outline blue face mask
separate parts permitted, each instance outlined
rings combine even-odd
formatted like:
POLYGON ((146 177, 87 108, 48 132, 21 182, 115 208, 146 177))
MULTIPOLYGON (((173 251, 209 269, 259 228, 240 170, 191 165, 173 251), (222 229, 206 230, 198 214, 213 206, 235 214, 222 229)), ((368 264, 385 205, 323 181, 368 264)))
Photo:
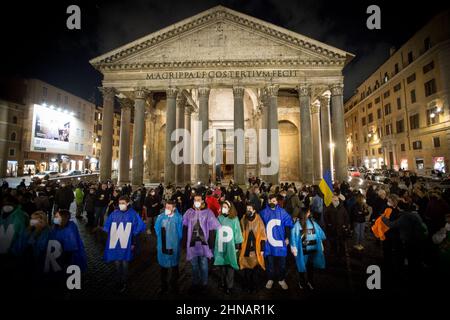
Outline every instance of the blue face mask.
POLYGON ((62 219, 57 217, 56 216, 53 220, 53 223, 56 225, 61 225, 62 219))

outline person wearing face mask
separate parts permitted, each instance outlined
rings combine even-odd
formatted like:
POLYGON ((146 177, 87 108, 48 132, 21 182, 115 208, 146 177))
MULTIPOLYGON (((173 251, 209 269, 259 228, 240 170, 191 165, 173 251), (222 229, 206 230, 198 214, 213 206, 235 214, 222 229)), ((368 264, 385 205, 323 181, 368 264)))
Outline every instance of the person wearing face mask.
POLYGON ((47 214, 43 211, 36 211, 31 216, 28 227, 16 241, 12 250, 14 255, 20 257, 23 273, 30 277, 27 280, 37 285, 33 287, 45 287, 42 282, 45 262, 45 256, 47 249, 50 231, 50 228, 47 221, 47 214))
POLYGON ((107 190, 107 185, 106 183, 102 183, 100 187, 96 192, 94 205, 95 207, 95 225, 96 229, 94 229, 94 231, 99 229, 102 227, 103 223, 104 216, 106 212, 110 199, 110 193, 108 189, 107 190))
POLYGON ((241 220, 241 228, 243 236, 243 240, 239 257, 239 264, 244 273, 244 286, 249 293, 253 292, 256 288, 256 276, 259 268, 265 270, 264 252, 265 244, 267 238, 264 224, 260 216, 250 202, 248 202, 246 208, 246 213, 241 220))
POLYGON ((156 217, 160 214, 161 206, 161 202, 159 196, 156 192, 155 189, 151 188, 144 202, 144 205, 146 209, 146 214, 147 234, 151 234, 151 230, 152 230, 155 223, 156 217))
POLYGON ((221 278, 219 283, 219 287, 223 288, 226 294, 230 294, 234 285, 234 270, 239 270, 236 251, 237 252, 242 242, 242 234, 236 210, 232 204, 228 201, 226 201, 222 204, 221 213, 218 218, 218 219, 221 226, 218 231, 218 236, 216 237, 214 253, 214 265, 220 266, 221 274, 221 278))
POLYGON ((265 225, 268 240, 265 244, 264 254, 267 260, 267 270, 268 280, 266 284, 266 289, 271 289, 276 279, 283 290, 287 290, 288 286, 285 281, 286 271, 286 266, 287 246, 289 243, 289 236, 290 230, 293 226, 293 221, 291 216, 282 208, 278 204, 276 194, 271 194, 268 198, 268 204, 265 209, 261 211, 261 217, 265 225))
POLYGON ((291 185, 288 189, 287 194, 285 201, 285 210, 293 217, 298 217, 300 213, 300 209, 301 205, 300 200, 294 189, 296 187, 291 185))
POLYGON ((0 224, 1 232, 6 236, 0 237, 0 256, 9 254, 11 248, 15 242, 21 235, 25 230, 28 224, 28 217, 24 211, 20 207, 17 199, 10 195, 8 195, 2 198, 2 203, 0 219, 0 224))
POLYGON ((220 226, 220 224, 212 211, 205 206, 201 195, 197 194, 194 198, 194 206, 186 211, 183 217, 183 246, 186 246, 186 257, 187 261, 191 262, 193 274, 191 292, 205 291, 208 281, 208 259, 213 258, 213 248, 215 241, 216 231, 220 226))
POLYGON ((177 209, 174 201, 170 200, 166 203, 164 212, 157 217, 155 225, 155 229, 157 240, 157 256, 158 262, 161 267, 161 289, 160 294, 163 294, 167 292, 169 288, 168 275, 170 270, 171 275, 170 284, 174 293, 178 292, 179 263, 181 250, 181 243, 183 232, 183 224, 181 215, 177 209))
POLYGON ((130 205, 130 199, 126 196, 121 196, 119 199, 119 207, 110 214, 106 220, 103 229, 107 234, 107 240, 104 253, 104 259, 107 263, 114 262, 119 282, 119 291, 123 293, 126 289, 129 263, 132 259, 137 236, 141 233, 145 231, 145 224, 139 215, 130 205))
POLYGON ((364 246, 362 244, 364 240, 365 234, 366 217, 370 214, 369 213, 365 198, 360 192, 356 196, 356 201, 351 210, 351 214, 353 218, 354 227, 356 238, 356 242, 354 248, 359 251, 363 250, 364 246))
POLYGON ((334 194, 332 197, 332 201, 330 205, 325 208, 324 213, 324 221, 326 228, 326 232, 327 236, 330 246, 330 251, 331 255, 335 258, 337 263, 343 263, 344 258, 347 253, 346 242, 346 231, 349 230, 349 216, 346 209, 344 205, 340 200, 338 195, 334 194))
POLYGON ((326 239, 325 234, 319 225, 311 216, 311 211, 308 209, 305 215, 301 216, 296 222, 291 232, 291 251, 295 258, 298 272, 299 272, 299 288, 302 290, 305 286, 310 290, 314 290, 313 281, 313 269, 325 269, 325 259, 323 245, 323 241, 326 239))
MULTIPOLYGON (((44 271, 53 275, 61 280, 65 283, 66 270, 71 265, 77 265, 81 271, 85 271, 87 268, 87 259, 84 245, 79 233, 78 227, 74 222, 70 220, 71 212, 63 209, 56 212, 53 219, 53 226, 50 232, 49 239, 49 247, 51 244, 53 248, 60 247, 63 253, 57 257, 56 262, 59 268, 55 268, 52 264, 44 271), (56 242, 60 243, 57 247, 52 244, 56 242)), ((52 253, 56 249, 47 248, 47 255, 52 253)))
POLYGON ((77 219, 81 219, 82 218, 83 210, 83 205, 84 195, 83 186, 81 182, 77 187, 74 192, 75 196, 76 208, 76 217, 77 219))

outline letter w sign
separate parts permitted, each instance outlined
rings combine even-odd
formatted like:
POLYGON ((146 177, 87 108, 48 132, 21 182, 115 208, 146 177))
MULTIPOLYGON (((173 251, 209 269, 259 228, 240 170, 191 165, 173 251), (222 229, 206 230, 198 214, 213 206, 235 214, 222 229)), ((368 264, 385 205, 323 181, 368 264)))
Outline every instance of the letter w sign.
POLYGON ((126 227, 124 229, 124 224, 120 223, 118 227, 116 222, 113 222, 111 226, 110 233, 109 249, 115 249, 117 245, 117 242, 120 242, 120 248, 125 250, 128 246, 128 241, 129 241, 132 224, 131 222, 126 223, 126 227))

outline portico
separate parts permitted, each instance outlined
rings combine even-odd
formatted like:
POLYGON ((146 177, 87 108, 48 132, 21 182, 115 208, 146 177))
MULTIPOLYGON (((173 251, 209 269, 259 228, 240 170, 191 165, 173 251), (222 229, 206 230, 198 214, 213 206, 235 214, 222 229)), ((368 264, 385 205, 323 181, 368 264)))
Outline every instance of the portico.
MULTIPOLYGON (((105 54, 89 62, 104 75, 102 91, 104 96, 103 132, 111 127, 115 96, 122 96, 121 110, 123 123, 129 121, 129 111, 134 113, 131 182, 136 186, 146 181, 170 183, 181 185, 192 182, 214 180, 223 176, 243 185, 249 176, 261 176, 268 182, 277 183, 281 180, 298 180, 315 184, 321 177, 323 170, 335 168, 335 179, 342 180, 347 176, 346 163, 344 125, 342 69, 353 56, 349 53, 263 21, 221 6, 217 6, 105 54), (174 133, 175 129, 185 129, 189 134, 184 141, 174 133), (279 171, 267 171, 267 167, 280 167, 279 171), (332 152, 331 145, 343 152, 332 152)), ((102 139, 101 169, 100 180, 107 180, 110 175, 112 139, 102 139)), ((119 183, 125 183, 129 179, 126 147, 120 150, 119 183)), ((129 141, 129 131, 120 132, 120 142, 129 141)))

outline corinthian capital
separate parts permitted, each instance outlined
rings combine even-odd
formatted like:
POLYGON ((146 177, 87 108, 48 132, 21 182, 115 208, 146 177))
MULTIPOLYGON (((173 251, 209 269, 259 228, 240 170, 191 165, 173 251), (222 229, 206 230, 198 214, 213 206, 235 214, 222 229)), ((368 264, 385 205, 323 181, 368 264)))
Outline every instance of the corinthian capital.
POLYGON ((244 95, 245 89, 243 86, 233 86, 233 92, 234 98, 240 98, 242 99, 244 95))
POLYGON ((102 94, 104 102, 106 100, 113 100, 115 95, 117 92, 115 88, 111 87, 98 87, 99 90, 102 94))
POLYGON ((132 100, 128 98, 121 98, 120 97, 119 102, 121 109, 131 108, 132 107, 134 103, 133 100, 132 100))
POLYGON ((265 90, 268 97, 276 97, 278 94, 279 86, 273 84, 271 85, 266 86, 265 90))
POLYGON ((300 84, 302 85, 297 86, 297 90, 300 97, 309 97, 311 94, 311 87, 309 85, 305 84, 300 84))
POLYGON ((313 103, 313 105, 312 103, 310 107, 311 113, 312 114, 314 114, 319 113, 320 109, 320 105, 317 103, 313 103))
POLYGON ((166 95, 168 99, 176 99, 178 91, 178 89, 174 87, 170 87, 166 89, 166 95))
POLYGON ((321 95, 318 97, 319 103, 320 101, 320 106, 322 109, 327 108, 329 108, 329 102, 330 100, 329 95, 321 95))
POLYGON ((343 95, 343 85, 342 83, 338 83, 330 86, 331 95, 333 96, 342 95, 343 95))
POLYGON ((210 88, 206 86, 200 86, 198 89, 198 94, 199 98, 209 98, 210 90, 210 88))
POLYGON ((136 88, 134 91, 134 98, 137 99, 146 99, 146 97, 148 93, 148 91, 144 88, 136 88))
POLYGON ((181 92, 178 92, 176 100, 176 106, 179 107, 185 107, 186 103, 187 100, 185 95, 180 91, 181 92))

